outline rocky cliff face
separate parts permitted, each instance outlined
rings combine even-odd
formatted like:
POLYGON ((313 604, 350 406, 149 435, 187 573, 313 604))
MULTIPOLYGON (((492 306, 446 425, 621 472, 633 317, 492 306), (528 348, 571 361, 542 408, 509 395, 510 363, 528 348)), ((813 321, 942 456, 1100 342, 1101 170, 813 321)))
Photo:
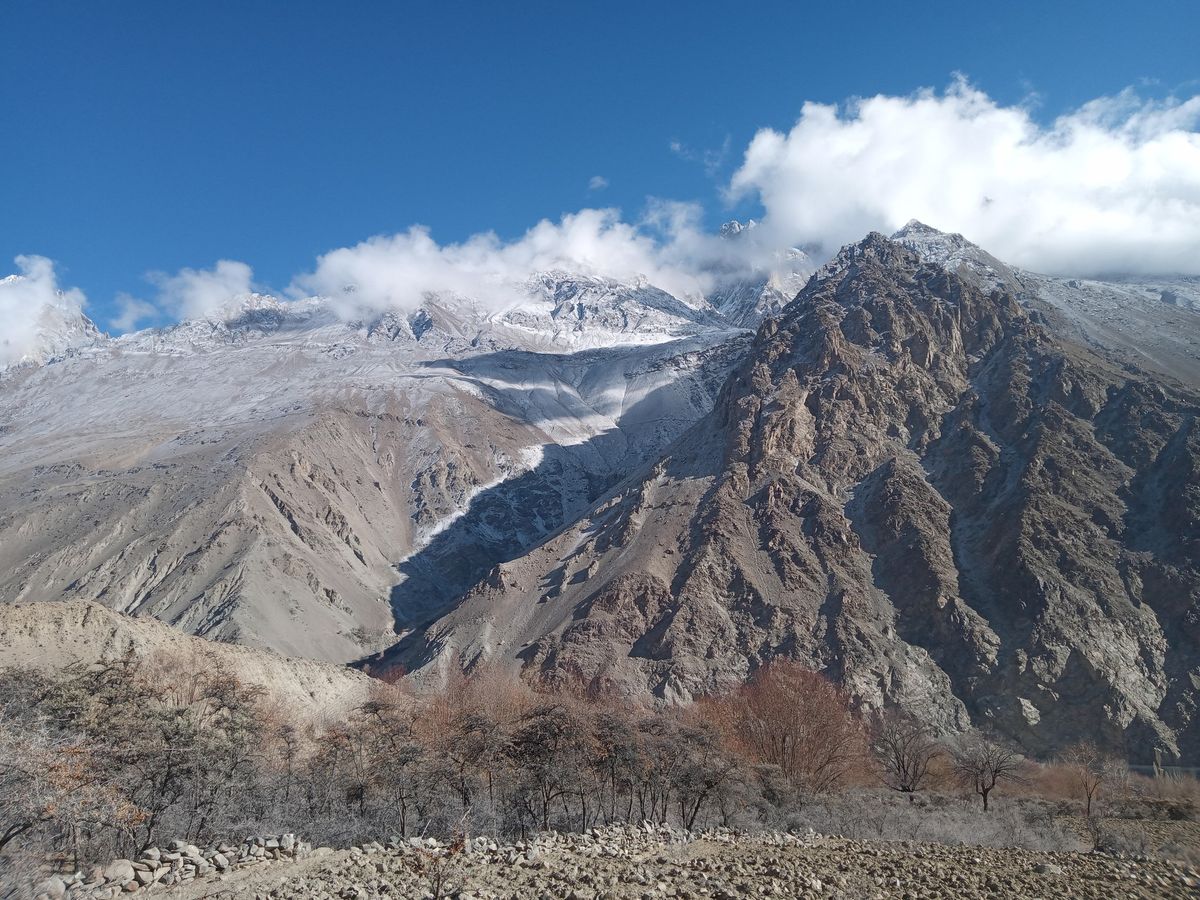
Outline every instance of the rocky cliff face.
POLYGON ((1200 681, 1200 396, 1055 334, 1018 301, 1009 270, 975 275, 873 234, 819 271, 779 320, 763 324, 749 353, 727 381, 712 412, 684 435, 661 461, 629 480, 577 523, 522 558, 497 567, 453 611, 395 647, 385 658, 431 679, 448 668, 496 657, 538 679, 579 681, 678 701, 732 684, 775 655, 794 657, 846 683, 865 705, 904 705, 946 731, 988 724, 1042 753, 1085 736, 1144 760, 1156 746, 1194 762, 1200 755, 1195 709, 1200 681))

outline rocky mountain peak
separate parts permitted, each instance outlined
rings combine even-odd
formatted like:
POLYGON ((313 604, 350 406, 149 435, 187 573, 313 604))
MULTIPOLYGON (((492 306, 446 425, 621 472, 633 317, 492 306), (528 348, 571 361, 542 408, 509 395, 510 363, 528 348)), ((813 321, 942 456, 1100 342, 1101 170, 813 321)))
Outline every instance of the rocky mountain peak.
POLYGON ((734 685, 775 655, 797 659, 843 683, 867 707, 901 706, 947 733, 986 724, 1042 754, 1084 737, 1143 761, 1155 748, 1190 761, 1200 758, 1200 725, 1193 715, 1200 678, 1200 632, 1191 626, 1200 589, 1200 544, 1191 538, 1200 506, 1200 397, 1170 389, 1053 334, 1028 314, 1002 280, 986 285, 967 264, 968 242, 946 266, 905 243, 939 235, 915 226, 895 240, 876 233, 844 249, 806 285, 778 322, 760 330, 749 353, 725 383, 714 409, 651 467, 635 476, 577 523, 469 592, 458 607, 396 647, 391 659, 418 673, 490 657, 550 683, 571 680, 678 701, 734 685))
POLYGON ((754 219, 748 219, 745 223, 738 220, 731 220, 721 225, 719 231, 719 235, 723 238, 734 238, 757 227, 759 223, 754 219))
MULTIPOLYGON (((7 321, 6 333, 0 335, 0 370, 31 365, 39 365, 103 341, 106 337, 82 310, 78 300, 59 291, 47 299, 25 297, 16 292, 13 301, 18 307, 7 321), (28 306, 32 299, 34 306, 28 306)), ((5 287, 20 289, 28 280, 23 275, 11 275, 0 279, 0 291, 5 287)), ((3 303, 4 297, 0 293, 0 312, 5 312, 3 303)))

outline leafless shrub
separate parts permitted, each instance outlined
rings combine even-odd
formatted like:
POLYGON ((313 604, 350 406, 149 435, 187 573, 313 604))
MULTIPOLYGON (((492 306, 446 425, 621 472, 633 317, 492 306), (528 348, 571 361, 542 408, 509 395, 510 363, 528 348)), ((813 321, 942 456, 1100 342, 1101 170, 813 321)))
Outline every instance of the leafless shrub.
POLYGON ((428 882, 430 896, 435 900, 439 900, 450 895, 453 889, 452 879, 461 871, 461 856, 465 847, 465 837, 460 831, 447 848, 434 850, 418 848, 410 859, 413 870, 428 882))
POLYGON ((1020 783, 1025 780, 1023 759, 1018 752, 985 736, 974 736, 963 741, 953 754, 953 768, 959 782, 970 789, 981 798, 984 812, 989 809, 989 795, 1002 782, 1020 783))
POLYGON ((933 762, 943 754, 943 749, 929 734, 925 726, 910 717, 895 711, 888 711, 876 715, 872 723, 871 736, 871 748, 882 770, 881 779, 888 788, 904 793, 914 793, 928 782, 933 762))
POLYGON ((1074 789, 1084 802, 1085 818, 1090 820, 1093 816, 1093 807, 1102 786, 1115 777, 1120 768, 1117 761, 1110 755, 1101 751, 1094 743, 1083 741, 1070 746, 1062 755, 1061 762, 1070 778, 1074 789))

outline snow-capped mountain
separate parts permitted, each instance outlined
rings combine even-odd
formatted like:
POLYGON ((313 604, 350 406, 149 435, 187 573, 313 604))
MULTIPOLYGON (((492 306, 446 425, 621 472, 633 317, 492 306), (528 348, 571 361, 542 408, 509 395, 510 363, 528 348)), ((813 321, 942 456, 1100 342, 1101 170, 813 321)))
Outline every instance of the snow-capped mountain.
MULTIPOLYGON (((715 406, 659 457, 616 486, 575 521, 528 552, 495 567, 441 616, 405 636, 374 665, 396 665, 429 684, 482 661, 541 684, 578 686, 604 693, 684 701, 734 687, 777 656, 793 659, 842 683, 865 708, 900 707, 947 734, 984 726, 1039 754, 1050 755, 1083 738, 1141 763, 1159 756, 1193 766, 1200 760, 1200 629, 1200 385, 1180 369, 1169 379, 1139 364, 1159 351, 1155 334, 1124 333, 1126 345, 1153 348, 1144 358, 1111 343, 1086 342, 1038 291, 1060 282, 1006 267, 957 236, 911 226, 893 240, 875 232, 837 252, 775 321, 765 323, 720 390, 715 406)), ((1176 306, 1158 303, 1180 318, 1179 341, 1200 339, 1200 323, 1176 306)), ((1092 298, 1114 297, 1117 287, 1065 285, 1092 298)))
POLYGON ((1200 384, 1200 344, 1195 337, 1200 327, 1200 277, 1111 275, 1100 278, 1083 278, 1038 274, 1005 264, 957 233, 948 235, 913 219, 892 238, 925 258, 990 290, 1009 290, 1027 306, 1053 321, 1055 329, 1074 339, 1163 376, 1200 384))
MULTIPOLYGON (((852 247, 809 278, 816 262, 798 251, 782 254, 769 275, 731 277, 707 298, 677 297, 648 284, 560 272, 540 273, 506 306, 448 293, 432 293, 416 308, 372 310, 354 294, 287 301, 259 294, 238 295, 204 317, 110 339, 66 304, 39 318, 39 354, 0 372, 0 601, 79 599, 165 620, 191 633, 342 663, 368 656, 412 635, 430 641, 413 660, 470 660, 478 651, 518 660, 522 642, 544 649, 589 595, 599 565, 622 567, 624 541, 643 533, 638 558, 672 569, 682 557, 659 559, 653 517, 689 522, 707 486, 680 469, 687 491, 657 485, 662 460, 688 461, 683 442, 709 447, 704 478, 726 472, 717 456, 752 434, 763 440, 763 460, 809 433, 806 409, 782 368, 778 383, 760 384, 746 361, 753 342, 812 355, 807 322, 815 322, 830 348, 857 343, 837 381, 882 377, 877 348, 887 345, 900 386, 910 366, 935 367, 940 352, 971 373, 980 362, 944 334, 942 350, 918 334, 897 350, 887 304, 828 293, 834 281, 869 293, 895 277, 927 279, 907 258, 864 279, 852 247), (796 309, 792 289, 805 279, 804 295, 849 304, 837 327, 796 309), (763 419, 728 404, 745 392, 762 400, 763 419), (607 525, 605 504, 618 495, 633 513, 607 525), (767 435, 781 399, 795 422, 767 435), (772 338, 782 321, 794 324, 788 343, 772 338), (729 421, 707 416, 724 395, 729 421), (674 507, 650 503, 661 488, 674 507), (494 616, 520 606, 507 625, 494 616), (529 576, 513 589, 512 571, 529 576)), ((1117 386, 1123 366, 1157 374, 1138 385, 1174 382, 1200 383, 1200 314, 1194 312, 1195 282, 1183 278, 1088 280, 1036 275, 1003 264, 963 238, 911 223, 891 242, 954 274, 992 305, 1014 297, 1025 312, 1005 312, 1014 336, 1043 326, 1064 343, 1063 360, 1086 344, 1090 368, 1117 386)), ((877 425, 878 445, 907 453, 904 435, 939 421, 945 409, 930 394, 918 415, 877 425)), ((570 656, 604 668, 605 644, 587 644, 587 623, 570 629, 570 656)), ((855 458, 836 440, 811 466, 810 491, 836 462, 855 458)), ((954 294, 934 278, 942 306, 922 312, 931 330, 946 329, 954 294)), ((850 406, 829 401, 828 423, 841 429, 839 411, 880 398, 851 380, 850 406)), ((641 582, 627 582, 613 602, 642 604, 641 582)), ((769 491, 732 500, 729 509, 776 503, 769 491)), ((696 581, 699 586, 724 564, 716 554, 696 581)), ((759 552, 755 530, 746 530, 746 559, 759 552)), ((1076 389, 1046 378, 1055 398, 1076 389)), ((875 235, 860 252, 877 252, 888 241, 875 235)), ((700 522, 679 534, 714 535, 700 522)), ((946 721, 962 719, 947 694, 946 721)), ((698 649, 710 643, 707 625, 697 631, 698 649)), ((833 389, 817 372, 811 391, 833 389)), ((953 400, 975 416, 966 393, 953 400)), ((807 516, 799 498, 787 515, 807 516)))
MULTIPOLYGON (((804 286, 817 268, 817 262, 803 250, 794 247, 770 253, 770 264, 762 271, 749 275, 741 274, 719 280, 719 286, 709 295, 708 300, 727 321, 743 327, 754 328, 765 319, 778 316, 804 286)), ((718 234, 725 240, 733 242, 754 239, 759 226, 755 219, 744 222, 733 220, 723 224, 718 234)))
MULTIPOLYGON (((59 293, 39 306, 35 313, 13 318, 5 333, 0 334, 0 370, 25 365, 39 365, 64 356, 79 348, 93 345, 103 340, 104 336, 92 321, 84 314, 76 303, 59 293)), ((0 279, 0 297, 4 297, 4 289, 20 288, 28 281, 23 275, 11 275, 0 279)), ((15 303, 28 303, 28 299, 19 295, 13 298, 15 303)))
POLYGON ((401 629, 437 611, 496 562, 522 551, 580 513, 601 491, 653 456, 709 408, 725 373, 749 338, 703 301, 682 301, 648 285, 546 272, 530 282, 527 300, 502 309, 453 295, 430 295, 419 309, 358 313, 350 296, 289 301, 257 294, 239 295, 201 318, 109 339, 93 329, 66 335, 70 353, 48 353, 0 375, 0 600, 92 598, 120 610, 153 614, 194 633, 343 662, 369 653, 401 629))

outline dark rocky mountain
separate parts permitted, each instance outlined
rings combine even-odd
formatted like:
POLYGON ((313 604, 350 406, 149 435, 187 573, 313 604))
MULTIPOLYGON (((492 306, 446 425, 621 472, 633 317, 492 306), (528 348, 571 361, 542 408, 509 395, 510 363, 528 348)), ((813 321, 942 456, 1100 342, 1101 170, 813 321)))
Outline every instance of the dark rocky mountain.
POLYGON ((549 682, 573 681, 679 701, 734 684, 774 656, 794 657, 846 684, 865 706, 902 705, 946 732, 987 725, 1040 753, 1086 736, 1145 762, 1157 748, 1188 763, 1200 761, 1196 705, 1200 690, 1200 392, 1070 338, 1022 301, 1011 269, 984 266, 986 278, 874 233, 820 270, 778 320, 766 322, 708 414, 680 438, 660 461, 633 475, 578 520, 526 555, 494 568, 452 611, 405 638, 375 664, 403 665, 427 680, 490 658, 549 682))

